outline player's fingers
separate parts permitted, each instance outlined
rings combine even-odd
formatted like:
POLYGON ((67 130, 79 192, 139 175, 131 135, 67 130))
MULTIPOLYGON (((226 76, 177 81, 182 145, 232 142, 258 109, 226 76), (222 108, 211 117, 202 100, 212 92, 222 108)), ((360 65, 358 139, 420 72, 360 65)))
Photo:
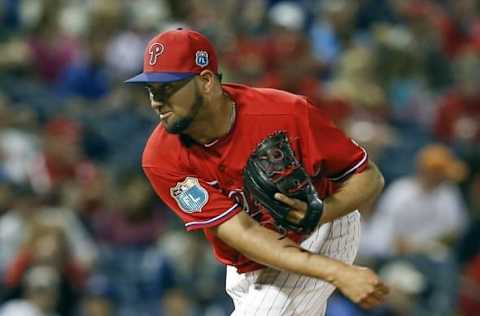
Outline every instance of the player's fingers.
POLYGON ((361 307, 365 309, 370 309, 375 307, 379 305, 380 305, 381 301, 379 301, 373 298, 368 298, 360 304, 361 307))
POLYGON ((290 206, 292 209, 297 210, 303 212, 305 212, 307 208, 307 204, 304 202, 297 199, 290 198, 287 196, 281 193, 277 193, 274 195, 275 199, 276 199, 290 206))
POLYGON ((377 295, 379 294, 374 292, 366 297, 361 301, 360 305, 365 308, 371 308, 381 304, 382 302, 383 304, 384 299, 383 295, 377 295))
POLYGON ((381 293, 381 292, 376 291, 372 293, 371 296, 372 297, 379 301, 383 301, 385 298, 385 293, 381 293))
POLYGON ((388 286, 387 286, 382 282, 380 282, 376 287, 376 292, 381 294, 384 295, 385 295, 389 293, 389 289, 388 286))
POLYGON ((386 294, 388 293, 388 288, 387 288, 381 284, 381 286, 376 288, 373 292, 366 297, 361 303, 361 306, 365 308, 371 308, 381 304, 384 302, 386 294))
POLYGON ((277 193, 274 195, 275 199, 276 199, 292 207, 292 209, 295 203, 294 199, 292 199, 281 193, 277 193))
POLYGON ((288 213, 287 218, 290 222, 291 221, 298 223, 299 222, 303 219, 304 215, 304 213, 294 210, 292 210, 288 213))

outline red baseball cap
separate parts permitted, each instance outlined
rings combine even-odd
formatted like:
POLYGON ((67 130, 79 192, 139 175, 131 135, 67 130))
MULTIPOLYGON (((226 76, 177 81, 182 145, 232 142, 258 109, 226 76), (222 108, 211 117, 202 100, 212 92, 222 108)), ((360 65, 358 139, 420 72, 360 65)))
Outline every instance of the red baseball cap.
POLYGON ((153 83, 157 82, 160 83, 180 80, 195 76, 207 68, 216 74, 218 70, 218 65, 215 50, 209 40, 201 34, 191 30, 177 29, 168 31, 159 34, 149 41, 144 54, 144 62, 143 73, 127 80, 126 83, 153 83))

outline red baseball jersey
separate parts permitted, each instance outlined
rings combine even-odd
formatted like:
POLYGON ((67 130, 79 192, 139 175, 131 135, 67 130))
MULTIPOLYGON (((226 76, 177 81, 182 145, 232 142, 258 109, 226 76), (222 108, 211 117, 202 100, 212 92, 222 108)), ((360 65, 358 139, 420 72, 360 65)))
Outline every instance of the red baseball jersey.
MULTIPOLYGON (((325 197, 335 192, 336 184, 354 173, 367 168, 367 155, 365 151, 346 136, 337 128, 314 106, 304 97, 273 89, 255 88, 242 85, 224 84, 223 89, 235 102, 236 118, 232 128, 228 135, 209 144, 203 145, 195 144, 189 147, 185 146, 178 135, 169 134, 160 123, 149 138, 143 156, 143 169, 159 197, 183 220, 188 231, 202 229, 213 248, 214 254, 219 261, 225 264, 236 266, 240 273, 256 270, 262 266, 250 260, 227 245, 210 233, 207 228, 219 225, 243 210, 252 212, 246 204, 242 190, 243 186, 242 172, 247 160, 258 144, 266 137, 277 131, 285 131, 289 137, 290 143, 297 157, 313 180, 320 196, 325 197)), ((274 230, 271 219, 264 211, 260 217, 251 215, 264 226, 274 230)), ((293 239, 299 241, 303 236, 289 235, 293 239)))

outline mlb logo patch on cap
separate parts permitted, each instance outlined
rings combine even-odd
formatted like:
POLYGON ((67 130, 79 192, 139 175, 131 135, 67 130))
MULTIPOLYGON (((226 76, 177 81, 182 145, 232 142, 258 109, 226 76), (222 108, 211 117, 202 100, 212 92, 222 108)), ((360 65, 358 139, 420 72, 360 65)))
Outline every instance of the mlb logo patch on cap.
POLYGON ((197 65, 203 68, 204 66, 205 68, 208 64, 208 52, 204 51, 197 51, 196 54, 195 60, 197 65))

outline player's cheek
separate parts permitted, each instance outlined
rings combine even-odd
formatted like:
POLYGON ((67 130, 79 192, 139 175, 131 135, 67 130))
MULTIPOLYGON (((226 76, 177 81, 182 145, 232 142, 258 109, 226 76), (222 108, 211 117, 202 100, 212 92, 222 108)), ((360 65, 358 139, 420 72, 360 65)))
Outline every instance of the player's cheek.
POLYGON ((175 116, 181 116, 185 114, 186 112, 185 106, 182 106, 182 103, 171 99, 170 108, 172 112, 175 116))

